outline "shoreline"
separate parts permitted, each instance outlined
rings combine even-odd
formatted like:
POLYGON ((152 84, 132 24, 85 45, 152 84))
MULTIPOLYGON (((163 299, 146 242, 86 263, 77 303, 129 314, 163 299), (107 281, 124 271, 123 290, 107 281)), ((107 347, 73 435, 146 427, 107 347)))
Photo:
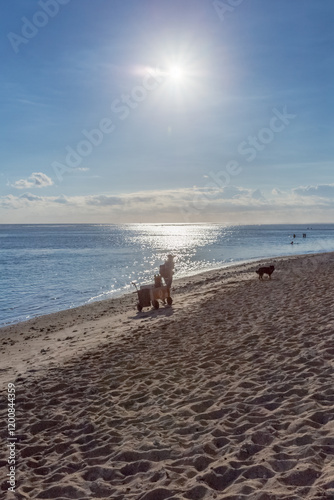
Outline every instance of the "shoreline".
MULTIPOLYGON (((35 316, 22 321, 17 321, 0 325, 0 335, 6 330, 14 327, 23 326, 27 324, 34 323, 40 319, 49 319, 51 322, 56 320, 58 315, 65 316, 69 315, 73 312, 75 314, 80 312, 80 309, 84 313, 87 308, 93 307, 97 307, 102 310, 104 305, 111 303, 115 303, 128 299, 136 294, 135 288, 132 292, 128 291, 107 299, 96 300, 70 308, 62 309, 61 310, 35 316)), ((230 263, 223 267, 212 268, 212 269, 196 272, 192 274, 178 278, 174 278, 172 287, 174 288, 179 284, 187 280, 193 280, 202 275, 210 274, 215 272, 219 273, 228 270, 237 270, 238 267, 242 267, 245 265, 254 265, 267 262, 276 259, 283 259, 299 257, 305 257, 309 255, 319 255, 318 253, 314 254, 304 254, 281 256, 266 258, 256 258, 235 263, 230 263)), ((333 252, 325 252, 329 254, 333 252)))
MULTIPOLYGON (((228 263, 224 266, 214 267, 207 270, 200 271, 189 275, 174 279, 173 282, 173 286, 179 282, 199 276, 203 274, 215 272, 220 272, 224 270, 237 268, 241 266, 268 262, 275 259, 276 260, 320 255, 334 252, 326 252, 321 251, 314 253, 281 255, 277 256, 273 256, 266 258, 254 258, 237 262, 228 263)), ((118 301, 137 293, 135 290, 134 291, 120 292, 120 295, 116 295, 113 297, 100 300, 93 300, 77 306, 48 313, 34 316, 28 319, 1 324, 0 325, 0 337, 3 330, 12 327, 14 327, 38 320, 40 318, 44 318, 49 317, 51 321, 58 314, 62 315, 67 313, 66 312, 75 311, 82 308, 86 308, 98 304, 104 304, 113 301, 118 301)))
MULTIPOLYGON (((331 283, 334 279, 334 252, 322 254, 267 259, 174 281, 174 306, 136 312, 134 297, 106 301, 43 317, 6 328, 7 334, 2 336, 2 362, 0 374, 2 384, 14 383, 16 392, 18 466, 16 478, 16 494, 20 498, 51 498, 55 500, 97 498, 112 498, 116 500, 210 500, 214 498, 295 500, 332 499, 334 494, 333 466, 334 442, 334 364, 333 359, 334 319, 331 283), (259 263, 273 263, 276 269, 271 279, 259 280, 254 271, 259 263)), ((0 449, 0 462, 7 465, 5 428, 0 449)), ((0 406, 0 415, 6 420, 7 406, 0 406)))

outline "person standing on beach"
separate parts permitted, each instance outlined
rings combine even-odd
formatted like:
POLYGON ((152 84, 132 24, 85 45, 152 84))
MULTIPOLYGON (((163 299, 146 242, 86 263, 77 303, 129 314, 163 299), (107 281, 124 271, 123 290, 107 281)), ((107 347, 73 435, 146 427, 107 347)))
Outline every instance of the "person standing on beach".
POLYGON ((162 267, 163 269, 161 273, 162 277, 163 277, 167 287, 169 290, 171 287, 173 278, 174 270, 174 256, 170 254, 167 257, 167 259, 162 267))

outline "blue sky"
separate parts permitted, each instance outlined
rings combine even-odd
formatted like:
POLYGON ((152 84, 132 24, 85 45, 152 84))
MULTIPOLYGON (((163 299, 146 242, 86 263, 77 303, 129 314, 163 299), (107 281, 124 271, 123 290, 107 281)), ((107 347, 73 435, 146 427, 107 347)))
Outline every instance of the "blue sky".
POLYGON ((334 222, 333 139, 333 90, 334 2, 330 0, 109 0, 16 0, 7 3, 1 19, 1 156, 0 219, 2 223, 117 222, 217 222, 250 223, 298 222, 334 222))

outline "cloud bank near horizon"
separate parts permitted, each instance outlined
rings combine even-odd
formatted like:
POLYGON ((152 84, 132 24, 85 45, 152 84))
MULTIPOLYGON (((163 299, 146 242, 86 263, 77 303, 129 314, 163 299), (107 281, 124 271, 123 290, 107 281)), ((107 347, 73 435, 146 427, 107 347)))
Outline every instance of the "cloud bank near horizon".
POLYGON ((0 197, 0 211, 3 221, 10 223, 18 223, 23 220, 29 223, 38 223, 46 220, 54 222, 94 223, 169 222, 230 222, 235 223, 306 222, 332 222, 334 213, 334 184, 323 184, 312 186, 301 186, 285 191, 274 188, 268 192, 263 192, 259 189, 251 189, 238 186, 229 186, 219 189, 198 187, 179 189, 140 191, 129 194, 110 195, 60 196, 41 196, 28 192, 18 195, 8 195, 0 197))

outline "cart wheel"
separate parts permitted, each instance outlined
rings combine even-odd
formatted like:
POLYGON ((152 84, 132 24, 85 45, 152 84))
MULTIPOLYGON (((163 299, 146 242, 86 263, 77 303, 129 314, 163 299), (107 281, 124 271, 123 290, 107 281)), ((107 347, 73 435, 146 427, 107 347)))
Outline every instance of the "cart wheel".
POLYGON ((137 307, 137 309, 140 313, 142 311, 142 307, 138 302, 137 307))
POLYGON ((170 297, 167 297, 167 303, 168 305, 172 305, 173 301, 174 300, 170 297))
POLYGON ((152 304, 155 309, 159 309, 159 302, 157 300, 153 300, 155 301, 152 301, 152 304))

